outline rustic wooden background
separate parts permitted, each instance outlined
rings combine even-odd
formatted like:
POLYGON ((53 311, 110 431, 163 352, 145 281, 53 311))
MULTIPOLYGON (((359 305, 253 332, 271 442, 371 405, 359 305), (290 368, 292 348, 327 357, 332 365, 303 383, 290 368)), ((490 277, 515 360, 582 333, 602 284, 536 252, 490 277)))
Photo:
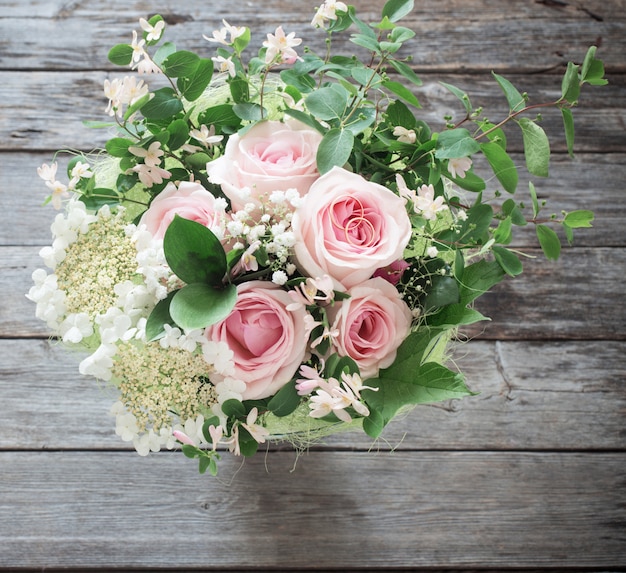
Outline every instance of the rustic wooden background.
MULTIPOLYGON (((377 445, 357 434, 335 437, 296 460, 290 449, 275 447, 242 466, 230 457, 221 464, 221 480, 197 475, 195 463, 169 451, 142 459, 116 438, 108 411, 111 399, 98 384, 77 374, 77 359, 48 341, 45 326, 34 318, 34 305, 25 299, 41 246, 47 244, 54 210, 40 206, 46 191, 35 170, 61 146, 88 150, 104 142, 104 134, 82 127, 82 119, 104 120, 103 79, 120 73, 106 62, 109 46, 129 40, 138 18, 159 10, 171 24, 168 32, 181 48, 208 49, 201 37, 219 26, 222 19, 253 27, 257 43, 279 23, 305 37, 305 43, 319 47, 321 37, 308 26, 315 3, 296 0, 186 0, 0 0, 0 309, 0 569, 197 569, 500 571, 626 570, 626 363, 626 313, 624 309, 626 138, 626 2, 622 0, 419 0, 409 22, 419 34, 410 46, 425 86, 419 91, 426 119, 439 126, 446 112, 459 113, 458 105, 436 82, 442 79, 468 90, 496 118, 507 112, 490 70, 503 74, 538 101, 557 97, 565 61, 580 60, 591 43, 606 64, 610 86, 584 90, 577 118, 576 159, 566 157, 558 113, 545 113, 544 125, 553 140, 552 178, 535 182, 541 194, 563 208, 593 208, 597 214, 596 227, 583 233, 555 266, 539 258, 527 261, 523 278, 506 282, 479 302, 479 309, 494 318, 455 354, 473 389, 481 393, 474 398, 418 408, 412 415, 392 425, 377 445)), ((364 19, 379 13, 383 0, 361 0, 357 5, 364 19)), ((528 253, 538 254, 531 229, 517 241, 528 253)), ((519 138, 511 137, 521 164, 519 138)))

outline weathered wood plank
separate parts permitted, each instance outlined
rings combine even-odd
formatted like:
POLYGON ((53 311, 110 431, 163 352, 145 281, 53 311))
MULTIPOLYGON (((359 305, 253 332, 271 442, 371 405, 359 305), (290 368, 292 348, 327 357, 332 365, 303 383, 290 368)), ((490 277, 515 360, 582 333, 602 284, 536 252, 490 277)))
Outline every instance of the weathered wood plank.
MULTIPOLYGON (((167 453, 142 460, 130 453, 0 452, 3 479, 0 483, 0 567, 77 567, 206 568, 328 568, 458 567, 475 568, 554 567, 618 567, 626 561, 625 497, 626 461, 625 454, 580 454, 405 452, 385 454, 326 452, 303 455, 292 473, 293 454, 274 452, 246 463, 230 484, 196 474, 196 468, 167 453)), ((238 468, 238 462, 228 461, 223 466, 223 479, 229 480, 238 468)))
MULTIPOLYGON (((546 261, 537 249, 524 249, 531 255, 538 258, 525 261, 525 274, 515 279, 506 280, 477 301, 476 308, 493 320, 488 323, 480 323, 467 331, 470 335, 488 339, 524 339, 528 340, 573 339, 622 340, 626 338, 626 310, 623 304, 623 270, 626 265, 626 248, 573 248, 565 251, 557 263, 546 261)), ((25 337, 40 337, 48 335, 45 325, 34 317, 34 304, 24 297, 32 284, 31 275, 34 269, 42 266, 37 247, 0 247, 0 287, 5 294, 0 309, 0 338, 25 337)))
MULTIPOLYGON (((537 72, 561 66, 570 59, 581 59, 586 46, 595 43, 601 44, 609 69, 625 71, 623 55, 626 51, 626 21, 615 17, 626 10, 624 0, 586 1, 583 5, 567 2, 510 0, 504 10, 500 0, 447 1, 429 0, 420 2, 403 23, 419 32, 417 37, 406 44, 406 54, 412 54, 417 68, 454 71, 468 69, 507 71, 521 69, 537 72)), ((106 12, 97 3, 40 1, 6 2, 0 20, 0 37, 6 38, 0 47, 0 69, 101 69, 108 66, 106 55, 112 44, 130 41, 132 28, 138 28, 138 18, 147 16, 155 8, 140 2, 130 3, 120 0, 108 2, 106 12)), ((260 11, 258 2, 236 0, 226 3, 190 0, 163 12, 171 25, 167 37, 183 49, 196 48, 203 45, 202 35, 220 26, 223 18, 233 24, 252 26, 256 46, 280 24, 305 39, 304 43, 323 52, 325 35, 314 31, 309 24, 314 12, 314 3, 305 8, 299 3, 286 0, 267 0, 260 11)), ((363 0, 358 3, 359 16, 366 21, 377 21, 383 3, 378 0, 363 0)), ((335 40, 335 45, 348 55, 359 50, 344 37, 335 40)))
MULTIPOLYGON (((111 133, 105 129, 95 130, 84 126, 82 121, 110 121, 105 113, 106 103, 102 87, 104 79, 121 75, 104 72, 36 72, 2 71, 0 75, 0 150, 55 150, 61 148, 88 150, 103 146, 111 133)), ((577 152, 623 152, 625 148, 626 112, 623 107, 626 96, 626 81, 624 76, 611 76, 610 84, 601 88, 585 87, 581 97, 581 106, 575 110, 577 152)), ((423 106, 418 115, 439 131, 445 126, 444 116, 450 115, 456 120, 462 120, 463 110, 458 100, 437 82, 442 81, 453 84, 468 92, 474 106, 483 107, 491 120, 504 119, 508 113, 506 101, 489 71, 476 75, 421 75, 425 84, 413 90, 423 106)), ((512 74, 507 76, 521 90, 529 93, 534 103, 554 101, 560 97, 561 76, 552 74, 524 75, 512 74)), ((553 152, 563 153, 565 149, 561 115, 557 110, 544 110, 542 125, 552 140, 553 152)), ((521 138, 517 129, 509 129, 509 148, 513 151, 522 151, 521 138)), ((144 79, 152 86, 160 86, 164 78, 150 77, 144 79)))
MULTIPOLYGON (((559 210, 590 209, 596 213, 595 227, 575 233, 575 246, 626 246, 626 228, 621 224, 626 218, 626 204, 623 200, 623 182, 626 178, 626 154, 590 154, 580 153, 573 161, 566 156, 557 156, 552 159, 550 179, 532 178, 540 198, 548 200, 547 215, 559 210)), ((49 191, 36 173, 36 168, 45 162, 50 163, 53 154, 42 152, 16 152, 0 154, 0 205, 0 245, 6 246, 13 245, 43 246, 51 243, 50 226, 56 214, 51 206, 42 209, 43 200, 49 191)), ((525 247, 538 245, 534 228, 530 225, 525 229, 518 229, 515 245, 525 247)), ((520 170, 520 178, 526 178, 523 157, 516 154, 514 158, 520 170)), ((527 187, 521 185, 516 195, 521 199, 528 197, 527 187)), ((65 168, 66 157, 59 162, 59 178, 65 168)), ((490 180, 489 187, 492 191, 496 183, 490 180)), ((477 172, 488 173, 485 169, 477 167, 477 172)))
MULTIPOLYGON (((347 433, 328 438, 313 448, 375 450, 449 450, 470 449, 504 450, 508 449, 559 450, 626 449, 626 434, 623 423, 623 414, 626 408, 626 367, 623 358, 626 347, 624 342, 582 341, 539 343, 513 342, 472 342, 457 347, 452 355, 454 366, 466 373, 468 385, 479 395, 472 398, 422 406, 387 427, 381 440, 375 443, 361 432, 347 433)), ((107 413, 116 398, 115 391, 106 385, 78 374, 79 355, 70 354, 63 347, 40 340, 0 340, 0 398, 4 413, 0 421, 0 449, 89 449, 130 449, 114 434, 114 420, 107 413)))

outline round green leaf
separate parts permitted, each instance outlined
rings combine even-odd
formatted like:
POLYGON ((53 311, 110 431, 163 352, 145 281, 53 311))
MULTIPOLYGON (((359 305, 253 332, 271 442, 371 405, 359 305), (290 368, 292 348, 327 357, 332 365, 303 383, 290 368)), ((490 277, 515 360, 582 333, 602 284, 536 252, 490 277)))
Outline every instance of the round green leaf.
POLYGON ((230 284, 223 288, 216 288, 203 283, 193 283, 185 286, 175 293, 170 305, 170 314, 175 323, 181 328, 188 331, 207 327, 217 323, 227 317, 234 307, 237 297, 237 291, 235 286, 230 284))

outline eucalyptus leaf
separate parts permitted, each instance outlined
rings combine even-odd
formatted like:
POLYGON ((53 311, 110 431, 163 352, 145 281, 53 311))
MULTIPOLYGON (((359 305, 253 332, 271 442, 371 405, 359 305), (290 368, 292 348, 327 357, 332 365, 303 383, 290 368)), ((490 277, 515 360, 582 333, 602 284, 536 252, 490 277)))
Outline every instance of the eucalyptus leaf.
POLYGON ((354 135, 350 130, 346 129, 335 128, 328 131, 324 136, 318 147, 317 154, 317 164, 320 174, 324 174, 336 166, 342 167, 348 161, 354 145, 354 135))
POLYGON ((422 86, 422 81, 413 70, 413 69, 403 62, 393 59, 392 58, 389 62, 395 70, 412 83, 417 86, 422 86))
POLYGON ((306 97, 305 101, 307 109, 317 118, 323 120, 341 119, 346 111, 348 100, 348 92, 342 87, 336 85, 333 87, 324 87, 311 93, 306 97))

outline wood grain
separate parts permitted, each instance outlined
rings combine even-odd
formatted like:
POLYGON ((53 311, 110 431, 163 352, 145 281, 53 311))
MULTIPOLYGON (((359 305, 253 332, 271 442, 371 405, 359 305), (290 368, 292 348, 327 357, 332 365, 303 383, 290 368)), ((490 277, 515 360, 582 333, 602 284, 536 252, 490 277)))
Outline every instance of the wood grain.
MULTIPOLYGON (((79 357, 48 341, 46 326, 34 317, 34 304, 25 298, 41 246, 49 243, 54 210, 39 207, 47 192, 35 169, 63 146, 88 151, 103 144, 109 134, 84 127, 83 120, 105 120, 102 82, 127 73, 107 62, 107 51, 116 42, 129 42, 138 18, 160 10, 169 22, 168 36, 181 49, 213 50, 202 38, 222 23, 252 26, 255 46, 280 23, 320 51, 325 38, 309 26, 314 6, 286 0, 189 0, 185 2, 48 0, 0 0, 0 405, 0 570, 184 571, 297 570, 472 572, 618 571, 626 568, 626 307, 623 302, 626 247, 624 184, 626 177, 626 0, 420 0, 405 22, 418 33, 403 51, 425 83, 415 90, 422 104, 421 117, 439 129, 446 114, 460 120, 460 108, 438 81, 445 81, 468 91, 475 106, 483 106, 496 120, 507 113, 505 101, 490 72, 502 73, 537 102, 558 98, 565 62, 580 61, 588 45, 597 45, 611 80, 607 87, 583 89, 580 108, 576 109, 576 158, 567 158, 559 112, 544 112, 542 123, 552 142, 551 179, 534 180, 540 196, 559 209, 587 208, 596 211, 595 227, 581 232, 556 265, 539 257, 525 260, 525 275, 506 281, 478 301, 477 308, 493 320, 463 332, 473 340, 457 346, 453 358, 477 396, 421 407, 391 424, 377 443, 358 433, 341 434, 314 445, 300 460, 285 444, 275 444, 240 468, 240 460, 224 455, 218 481, 197 474, 196 463, 173 451, 141 458, 116 436, 108 412, 115 394, 77 371, 79 357)), ((532 256, 539 255, 531 225, 520 232, 514 245, 532 256)), ((375 20, 384 1, 359 0, 357 7, 364 20, 375 20)), ((524 172, 520 136, 511 129, 508 142, 516 163, 524 172)), ((337 39, 335 47, 351 55, 359 50, 346 39, 337 39)))
POLYGON ((461 568, 570 567, 619 567, 626 560, 626 537, 621 506, 626 502, 626 471, 622 454, 449 452, 408 452, 384 453, 312 452, 300 458, 294 470, 294 453, 273 452, 247 462, 236 475, 240 462, 228 458, 222 467, 222 482, 197 475, 170 453, 141 459, 132 453, 82 452, 0 452, 3 479, 0 483, 0 525, 0 567, 59 567, 224 568, 361 569, 433 567, 461 568))
MULTIPOLYGON (((606 51, 605 59, 610 69, 621 72, 625 69, 623 55, 626 51, 626 24, 614 15, 626 13, 624 0, 572 2, 509 0, 504 11, 500 0, 439 1, 428 0, 416 3, 416 8, 402 23, 418 32, 417 37, 407 43, 405 53, 411 54, 418 69, 455 72, 462 70, 519 70, 537 72, 562 66, 569 60, 580 60, 587 46, 597 42, 606 51)), ((85 2, 21 1, 4 1, 0 22, 0 37, 7 39, 0 45, 0 69, 111 69, 105 57, 112 44, 130 42, 132 29, 138 29, 138 19, 160 10, 170 24, 167 37, 183 49, 199 49, 205 44, 201 36, 219 27, 223 18, 235 25, 248 25, 254 28, 255 47, 280 24, 305 39, 305 44, 323 52, 325 34, 314 31, 310 25, 315 5, 283 0, 267 0, 259 12, 258 3, 247 0, 232 0, 228 3, 202 0, 188 0, 183 4, 156 5, 146 2, 110 1, 105 11, 99 5, 85 2), (73 39, 70 48, 66 38, 73 39)), ((378 21, 383 3, 379 0, 361 0, 357 5, 359 16, 366 22, 378 21)), ((334 41, 338 52, 358 53, 359 49, 341 36, 334 41)))

